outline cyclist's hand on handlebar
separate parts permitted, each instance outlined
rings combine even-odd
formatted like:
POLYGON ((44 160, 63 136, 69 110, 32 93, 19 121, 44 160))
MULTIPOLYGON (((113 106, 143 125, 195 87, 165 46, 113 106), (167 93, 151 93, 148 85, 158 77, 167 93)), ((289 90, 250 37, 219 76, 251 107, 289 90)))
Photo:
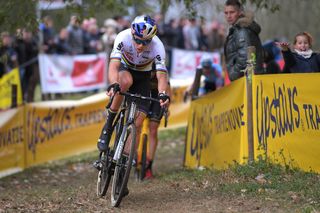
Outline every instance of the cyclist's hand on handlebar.
POLYGON ((165 106, 169 105, 170 101, 170 98, 167 94, 163 93, 159 93, 158 96, 158 98, 160 102, 160 106, 165 106))
POLYGON ((108 96, 112 96, 118 92, 122 90, 121 89, 119 83, 116 82, 111 84, 107 87, 107 94, 108 96))

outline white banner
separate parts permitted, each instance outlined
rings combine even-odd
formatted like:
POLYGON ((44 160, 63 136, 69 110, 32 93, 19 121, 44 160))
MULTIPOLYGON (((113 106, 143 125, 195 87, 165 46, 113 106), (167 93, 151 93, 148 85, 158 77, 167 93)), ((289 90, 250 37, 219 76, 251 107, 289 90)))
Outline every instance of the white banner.
POLYGON ((172 52, 171 76, 172 79, 189 79, 189 78, 193 79, 195 75, 196 68, 200 63, 201 58, 203 57, 208 58, 212 58, 214 63, 219 64, 221 63, 220 57, 220 53, 216 52, 210 52, 196 51, 177 49, 173 49, 172 52))
POLYGON ((107 63, 105 54, 102 53, 94 55, 79 55, 75 56, 61 55, 55 55, 39 54, 39 64, 42 93, 54 93, 75 92, 86 91, 95 89, 106 88, 106 65, 107 63))

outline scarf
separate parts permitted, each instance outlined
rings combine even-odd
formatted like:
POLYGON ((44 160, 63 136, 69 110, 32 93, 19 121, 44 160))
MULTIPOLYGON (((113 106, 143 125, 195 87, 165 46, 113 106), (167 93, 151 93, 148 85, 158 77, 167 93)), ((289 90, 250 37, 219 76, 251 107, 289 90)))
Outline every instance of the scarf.
POLYGON ((293 50, 299 55, 307 59, 308 58, 310 58, 313 52, 311 49, 310 49, 306 51, 300 51, 296 49, 293 50))

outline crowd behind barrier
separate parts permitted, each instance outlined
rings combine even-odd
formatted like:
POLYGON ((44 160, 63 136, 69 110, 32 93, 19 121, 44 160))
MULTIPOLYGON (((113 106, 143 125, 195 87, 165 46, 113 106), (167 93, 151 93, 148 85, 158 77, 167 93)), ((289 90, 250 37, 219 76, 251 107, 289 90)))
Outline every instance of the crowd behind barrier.
MULTIPOLYGON (((33 102, 35 89, 38 84, 40 79, 39 72, 39 65, 37 59, 38 53, 47 54, 76 55, 89 54, 96 54, 100 52, 105 52, 107 57, 110 54, 116 34, 124 29, 130 27, 131 19, 125 16, 116 16, 105 20, 103 26, 99 27, 96 19, 92 17, 87 19, 80 20, 78 16, 72 15, 68 24, 61 29, 56 29, 54 19, 49 16, 42 17, 42 22, 39 27, 40 34, 36 34, 26 29, 18 29, 14 35, 7 32, 1 32, 0 63, 0 78, 6 73, 10 72, 14 68, 19 67, 24 102, 33 102)), ((171 19, 168 23, 164 23, 163 16, 155 13, 154 17, 158 26, 158 35, 165 45, 170 60, 171 48, 177 48, 189 50, 214 51, 218 51, 222 50, 225 33, 224 26, 216 21, 208 23, 203 20, 197 22, 193 19, 184 18, 178 19, 171 19)), ((62 95, 47 94, 42 96, 44 100, 49 99, 58 98, 62 95)), ((169 60, 167 65, 170 71, 171 61, 169 60)))
MULTIPOLYGON (((42 94, 58 94, 93 91, 103 90, 107 86, 106 79, 106 65, 107 59, 105 53, 99 53, 97 54, 73 55, 68 55, 40 54, 38 57, 41 90, 42 94)), ((179 49, 173 48, 171 51, 172 70, 171 68, 171 80, 190 82, 187 84, 191 84, 198 66, 203 57, 208 58, 214 62, 215 66, 219 66, 221 69, 221 56, 219 52, 209 52, 179 49)), ((5 88, 5 90, 0 90, 0 95, 1 99, 0 104, 0 109, 8 109, 14 101, 11 90, 12 85, 20 85, 19 76, 20 72, 17 68, 17 72, 8 72, 0 81, 0 87, 5 88), (11 78, 6 76, 16 76, 15 81, 10 80, 11 78)), ((21 96, 18 96, 17 104, 23 103, 21 96)), ((18 86, 18 92, 21 93, 21 86, 18 86)))

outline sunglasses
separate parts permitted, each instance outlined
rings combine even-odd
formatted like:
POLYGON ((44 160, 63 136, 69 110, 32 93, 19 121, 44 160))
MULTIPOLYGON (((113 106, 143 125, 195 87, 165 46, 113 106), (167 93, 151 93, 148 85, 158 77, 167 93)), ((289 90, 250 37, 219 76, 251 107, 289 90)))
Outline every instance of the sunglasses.
POLYGON ((136 42, 134 43, 141 44, 144 46, 148 45, 151 41, 152 39, 145 40, 137 39, 137 38, 133 36, 133 40, 136 42))

